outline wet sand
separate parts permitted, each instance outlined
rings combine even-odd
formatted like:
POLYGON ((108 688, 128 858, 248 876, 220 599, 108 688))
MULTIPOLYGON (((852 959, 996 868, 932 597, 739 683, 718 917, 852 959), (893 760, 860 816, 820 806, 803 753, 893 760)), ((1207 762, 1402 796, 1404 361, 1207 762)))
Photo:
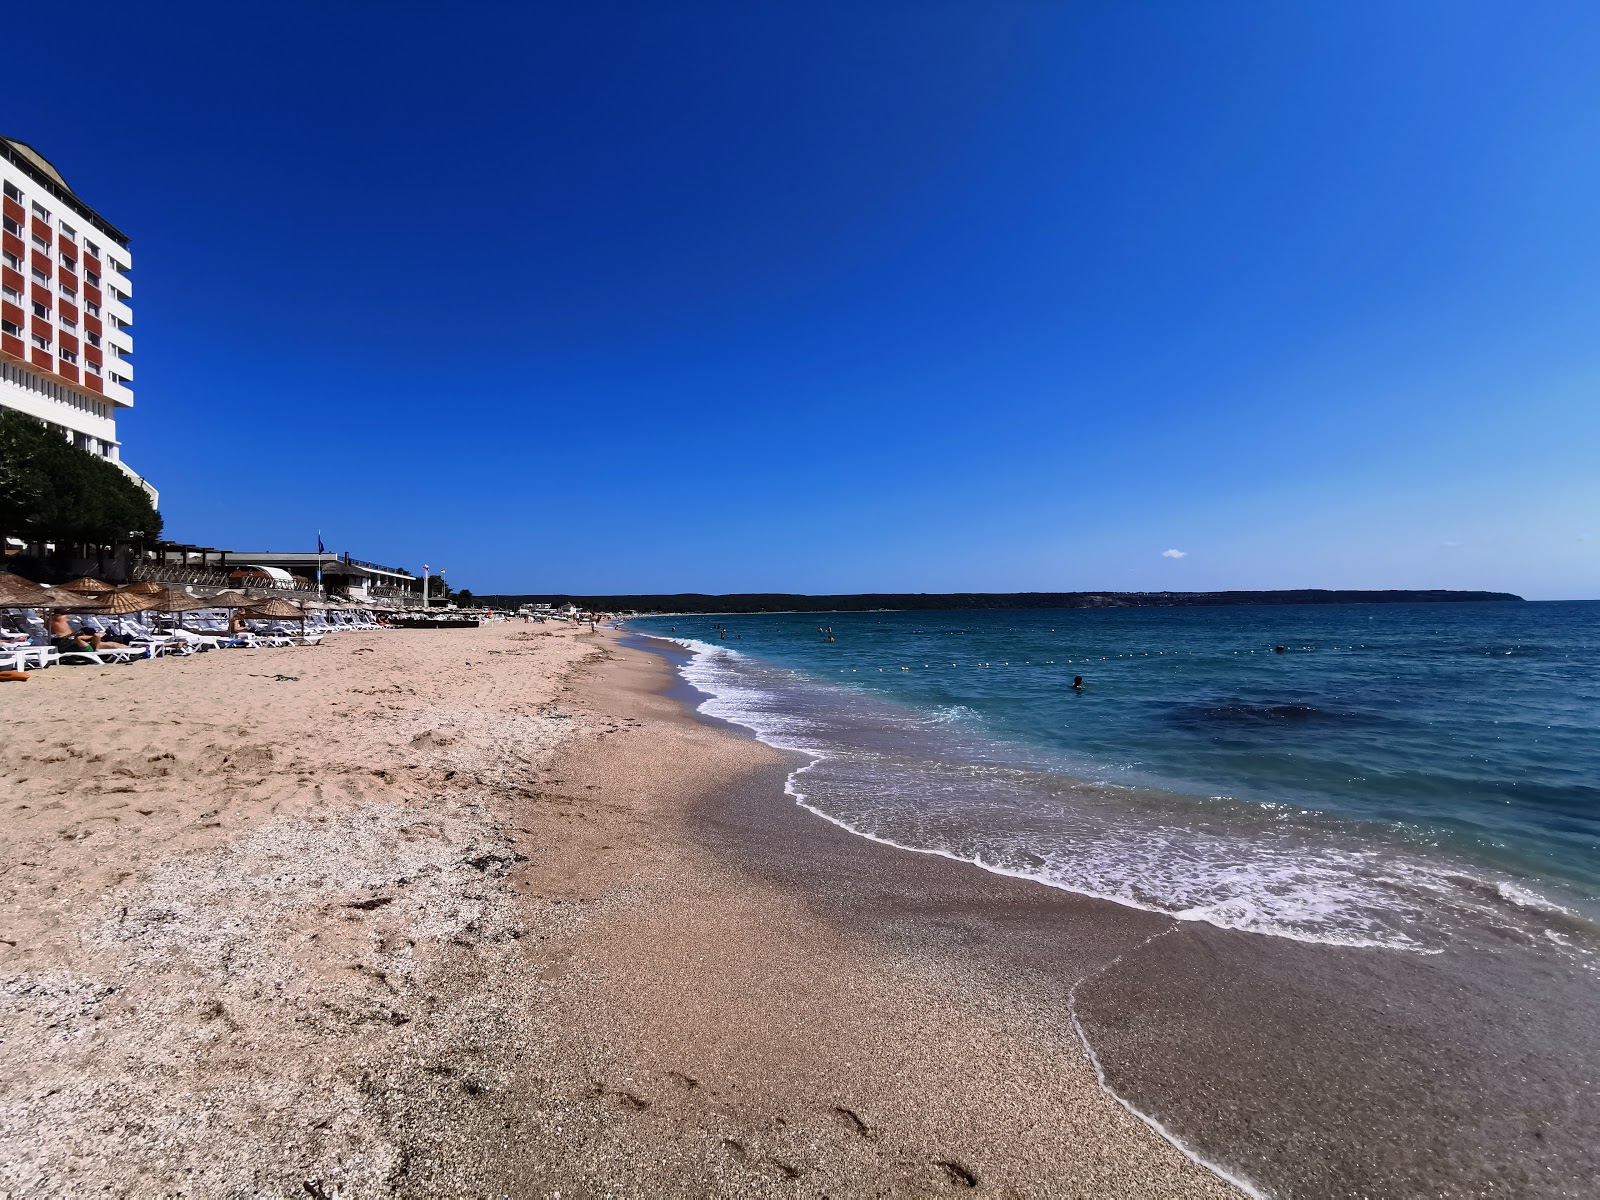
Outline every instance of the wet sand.
POLYGON ((662 658, 576 629, 512 626, 340 636, 317 648, 216 654, 96 670, 59 668, 8 690, 2 786, 8 830, 0 856, 0 1191, 58 1193, 95 1189, 196 1194, 915 1194, 975 1190, 1037 1195, 1228 1195, 1232 1190, 1153 1133, 1101 1089, 1063 1008, 1063 991, 1160 931, 1164 921, 862 842, 793 807, 780 793, 787 764, 760 743, 697 719, 676 699, 662 658))
POLYGON ((1335 947, 1230 931, 1104 904, 931 856, 893 850, 852 835, 791 803, 774 805, 775 784, 706 795, 691 829, 742 868, 784 886, 832 925, 944 958, 982 988, 1029 996, 1043 1028, 1062 1028, 1074 1015, 1112 1090, 1221 1172, 1267 1194, 1326 1196, 1502 1194, 1566 1196, 1600 1193, 1600 988, 1588 960, 1506 940, 1456 944, 1440 955, 1335 947))

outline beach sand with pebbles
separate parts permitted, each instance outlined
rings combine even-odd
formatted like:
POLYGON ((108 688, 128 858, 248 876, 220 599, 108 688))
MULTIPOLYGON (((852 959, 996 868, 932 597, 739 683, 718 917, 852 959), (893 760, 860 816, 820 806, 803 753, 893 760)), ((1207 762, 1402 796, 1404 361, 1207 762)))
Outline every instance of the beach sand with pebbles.
POLYGON ((1092 921, 1069 922, 1084 901, 855 838, 800 810, 781 793, 788 764, 775 750, 691 714, 663 658, 645 645, 581 629, 516 623, 466 630, 343 634, 306 649, 221 652, 100 669, 60 667, 0 691, 6 722, 0 789, 0 1193, 163 1192, 198 1194, 818 1194, 1229 1195, 1233 1189, 1158 1136, 1104 1091, 1064 1012, 1062 981, 1088 979, 1163 928, 1151 915, 1100 904, 1092 921), (1045 929, 1050 969, 1036 969, 1045 929))

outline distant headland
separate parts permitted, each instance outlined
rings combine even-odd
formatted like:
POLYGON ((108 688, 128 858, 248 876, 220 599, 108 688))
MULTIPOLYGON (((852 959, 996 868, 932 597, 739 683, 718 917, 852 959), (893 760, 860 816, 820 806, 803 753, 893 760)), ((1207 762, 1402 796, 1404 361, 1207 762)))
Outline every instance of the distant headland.
POLYGON ((1002 610, 1382 603, 1523 602, 1523 598, 1511 593, 1456 590, 1352 590, 1296 589, 1288 590, 1195 592, 1055 592, 808 595, 792 594, 738 594, 580 595, 558 594, 499 595, 477 597, 477 603, 513 609, 526 604, 575 605, 584 611, 745 613, 784 612, 1002 610))

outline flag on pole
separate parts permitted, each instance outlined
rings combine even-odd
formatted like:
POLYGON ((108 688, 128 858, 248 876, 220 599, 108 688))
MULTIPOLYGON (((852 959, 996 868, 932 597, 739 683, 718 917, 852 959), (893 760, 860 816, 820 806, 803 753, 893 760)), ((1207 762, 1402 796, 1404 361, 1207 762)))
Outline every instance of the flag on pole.
POLYGON ((319 555, 325 554, 326 550, 319 529, 317 537, 317 551, 319 555))

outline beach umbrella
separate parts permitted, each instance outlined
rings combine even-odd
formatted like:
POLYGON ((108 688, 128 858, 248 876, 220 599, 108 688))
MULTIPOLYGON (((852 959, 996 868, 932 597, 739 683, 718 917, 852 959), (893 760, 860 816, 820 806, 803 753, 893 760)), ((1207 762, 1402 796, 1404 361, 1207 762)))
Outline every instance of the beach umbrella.
POLYGON ((81 577, 65 584, 59 585, 63 590, 83 594, 109 593, 116 590, 114 585, 98 580, 87 577, 81 577))
POLYGON ((187 611, 211 606, 208 602, 185 592, 158 585, 154 590, 136 590, 132 587, 122 589, 117 595, 130 595, 144 597, 152 601, 151 608, 159 611, 168 612, 187 611))
POLYGON ((157 605, 152 597, 113 591, 105 594, 83 595, 64 594, 52 604, 46 604, 58 611, 70 612, 88 615, 126 615, 149 610, 157 605))
POLYGON ((305 615, 300 607, 284 599, 275 597, 252 602, 244 611, 245 616, 254 619, 288 619, 301 618, 305 615))
POLYGON ((0 573, 0 607, 15 607, 28 608, 42 606, 56 595, 52 591, 21 576, 8 573, 0 573))
POLYGON ((217 608, 246 608, 258 602, 256 600, 237 590, 228 590, 204 599, 204 607, 217 608))
POLYGON ((166 588, 162 588, 159 594, 149 594, 152 610, 175 615, 177 628, 183 629, 182 612, 212 607, 208 601, 184 592, 166 588))
POLYGON ((260 601, 243 610, 242 615, 250 619, 299 619, 303 635, 305 628, 305 611, 293 603, 279 597, 272 597, 260 601))
POLYGON ((140 581, 128 585, 120 590, 136 594, 159 595, 167 591, 167 586, 161 583, 153 581, 140 581))

